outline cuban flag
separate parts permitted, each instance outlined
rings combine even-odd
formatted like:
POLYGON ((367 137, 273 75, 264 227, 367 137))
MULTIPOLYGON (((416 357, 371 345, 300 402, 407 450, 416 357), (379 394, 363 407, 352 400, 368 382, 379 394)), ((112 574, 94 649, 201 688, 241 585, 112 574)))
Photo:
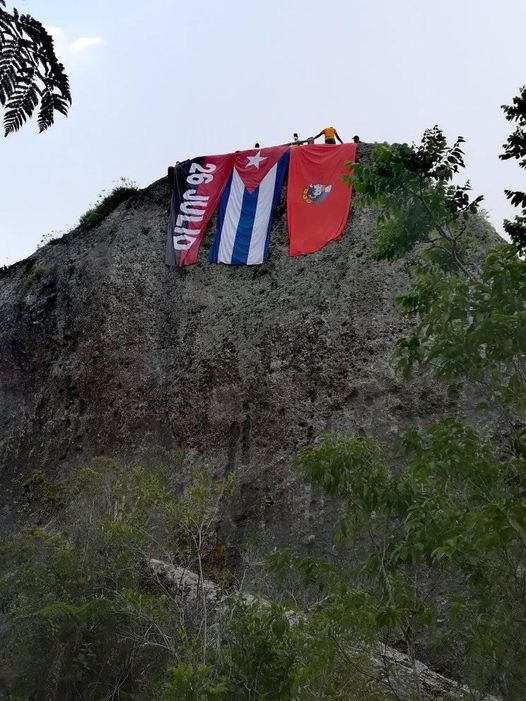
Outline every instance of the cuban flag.
POLYGON ((209 257, 210 262, 236 265, 250 265, 261 264, 266 260, 274 211, 281 191, 288 162, 288 147, 273 147, 241 152, 237 153, 232 174, 221 196, 216 234, 209 257))

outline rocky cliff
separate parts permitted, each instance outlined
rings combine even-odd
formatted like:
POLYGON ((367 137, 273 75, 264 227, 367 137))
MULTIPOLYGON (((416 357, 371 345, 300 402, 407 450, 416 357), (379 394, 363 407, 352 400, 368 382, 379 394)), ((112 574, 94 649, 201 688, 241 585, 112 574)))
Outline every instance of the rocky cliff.
MULTIPOLYGON (((233 544, 255 533, 268 544, 328 541, 333 520, 329 506, 305 488, 291 466, 294 455, 325 430, 374 434, 389 442, 409 424, 427 423, 446 411, 463 411, 462 401, 422 376, 406 384, 389 366, 394 341, 405 331, 393 300, 408 285, 409 261, 391 265, 372 261, 370 253, 375 213, 354 205, 343 238, 310 257, 288 257, 284 192, 277 213, 267 264, 257 267, 214 266, 205 261, 213 231, 206 235, 199 264, 180 271, 164 266, 164 249, 170 185, 162 178, 113 212, 97 229, 74 231, 0 273, 0 478, 4 487, 3 522, 12 520, 19 481, 33 469, 55 470, 72 469, 96 455, 114 455, 126 460, 168 459, 180 473, 189 464, 209 466, 218 473, 239 472, 237 492, 225 515, 225 539, 233 544)), ((495 236, 483 222, 480 234, 487 240, 495 236)), ((362 145, 359 157, 366 157, 369 147, 362 145)))

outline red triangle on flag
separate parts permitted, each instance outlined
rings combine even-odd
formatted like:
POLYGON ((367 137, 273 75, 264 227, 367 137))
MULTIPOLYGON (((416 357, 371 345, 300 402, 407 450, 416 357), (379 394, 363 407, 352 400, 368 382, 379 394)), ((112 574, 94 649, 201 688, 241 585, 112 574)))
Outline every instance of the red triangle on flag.
POLYGON ((235 168, 248 191, 253 192, 259 185, 263 179, 281 157, 288 150, 289 146, 280 146, 265 148, 253 149, 239 152, 235 154, 234 168, 235 168))

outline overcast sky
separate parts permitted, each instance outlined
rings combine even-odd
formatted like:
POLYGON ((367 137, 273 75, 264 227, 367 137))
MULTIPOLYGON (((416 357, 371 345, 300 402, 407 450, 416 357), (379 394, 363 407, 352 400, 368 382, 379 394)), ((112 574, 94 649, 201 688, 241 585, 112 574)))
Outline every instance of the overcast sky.
POLYGON ((496 158, 510 129, 498 106, 509 101, 526 81, 526 0, 442 0, 435 2, 420 0, 334 0, 330 3, 308 0, 203 0, 196 2, 170 0, 19 0, 14 5, 52 28, 58 53, 70 76, 74 104, 67 119, 59 116, 54 126, 39 136, 34 120, 13 136, 0 140, 0 266, 31 255, 44 234, 70 230, 103 189, 111 189, 122 176, 145 186, 165 174, 168 165, 187 157, 251 148, 256 140, 266 146, 290 140, 295 130, 304 138, 332 123, 345 141, 358 133, 364 141, 418 141, 424 129, 439 123, 451 140, 461 133, 466 139, 467 172, 476 194, 483 194, 492 221, 500 232, 502 219, 513 214, 502 193, 504 187, 524 187, 518 166, 496 158))

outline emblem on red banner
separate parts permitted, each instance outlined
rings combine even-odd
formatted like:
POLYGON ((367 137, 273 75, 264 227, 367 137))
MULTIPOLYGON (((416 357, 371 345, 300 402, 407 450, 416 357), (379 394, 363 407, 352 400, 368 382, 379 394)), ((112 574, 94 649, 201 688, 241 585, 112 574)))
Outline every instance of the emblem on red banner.
POLYGON ((308 204, 318 204, 328 197, 332 190, 332 185, 315 184, 311 184, 303 190, 303 200, 308 204))

